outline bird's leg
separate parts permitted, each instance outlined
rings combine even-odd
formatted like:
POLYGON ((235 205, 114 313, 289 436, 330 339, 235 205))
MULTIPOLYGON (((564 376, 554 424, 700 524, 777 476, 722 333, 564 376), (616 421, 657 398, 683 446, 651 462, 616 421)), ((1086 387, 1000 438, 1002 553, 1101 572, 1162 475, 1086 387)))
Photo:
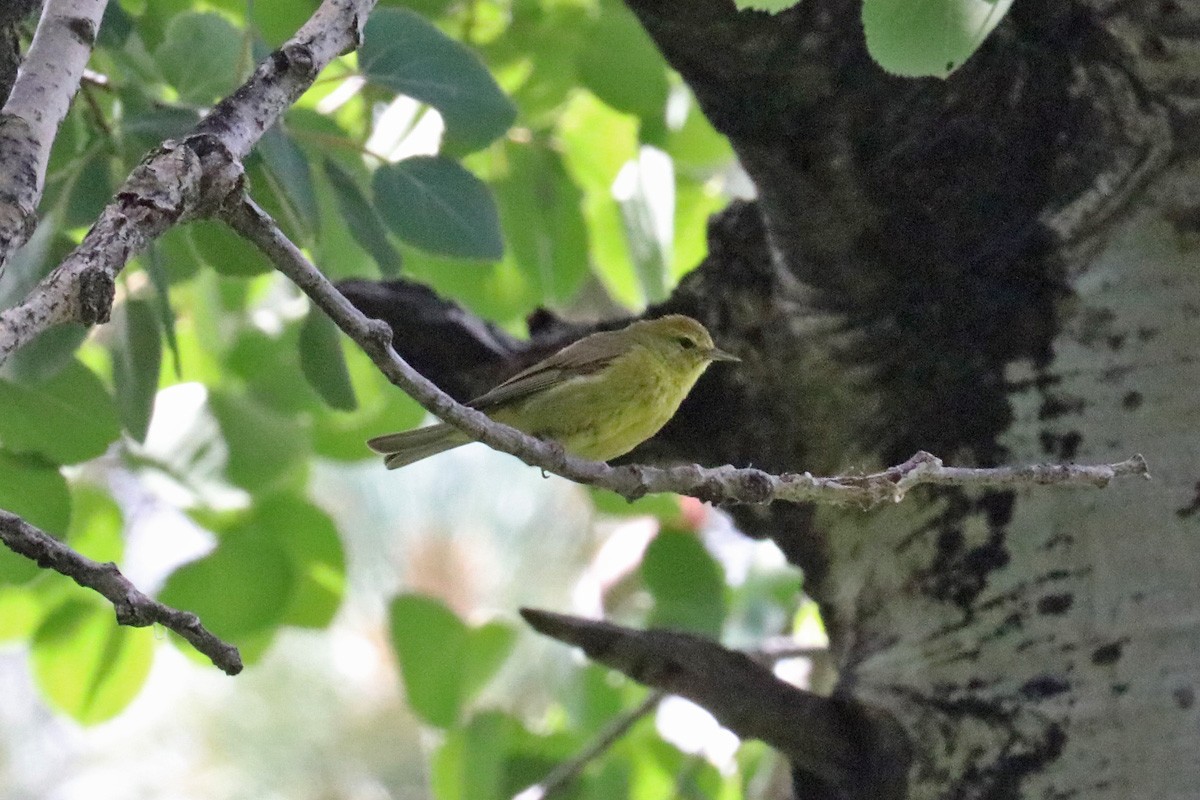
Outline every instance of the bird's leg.
MULTIPOLYGON (((560 461, 565 455, 566 451, 562 444, 556 440, 539 434, 536 438, 545 443, 552 452, 555 461, 560 461)), ((549 478, 549 475, 544 468, 540 468, 543 479, 549 478)))

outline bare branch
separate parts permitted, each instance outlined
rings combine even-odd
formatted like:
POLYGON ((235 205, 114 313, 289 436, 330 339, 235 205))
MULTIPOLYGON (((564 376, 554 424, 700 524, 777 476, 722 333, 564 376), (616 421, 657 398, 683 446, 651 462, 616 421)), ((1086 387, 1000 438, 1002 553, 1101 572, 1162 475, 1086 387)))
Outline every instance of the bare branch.
POLYGON ((741 737, 760 739, 781 752, 798 767, 840 787, 861 786, 864 781, 874 784, 869 754, 863 747, 867 717, 853 701, 823 697, 781 681, 770 668, 748 656, 697 636, 669 630, 638 631, 604 622, 530 609, 520 609, 525 620, 539 632, 583 649, 587 657, 617 670, 650 687, 687 698, 709 711, 725 726, 741 737))
POLYGON ((47 0, 30 46, 0 116, 0 272, 15 250, 26 241, 36 225, 36 210, 42 194, 50 152, 58 127, 67 114, 96 38, 107 0, 47 0))
POLYGON ((53 325, 72 320, 88 325, 107 321, 115 278, 127 262, 159 235, 178 222, 209 214, 240 186, 241 158, 334 57, 358 45, 367 15, 376 0, 325 0, 296 36, 260 64, 249 80, 222 102, 183 139, 163 143, 136 168, 104 211, 82 243, 18 305, 0 314, 0 361, 53 325))
POLYGON ((887 501, 898 502, 915 485, 968 485, 980 487, 1026 487, 1044 485, 1102 487, 1118 476, 1148 474, 1145 460, 1140 456, 1112 465, 1044 465, 987 469, 946 468, 938 458, 922 451, 903 464, 870 475, 823 478, 806 473, 774 475, 753 468, 682 466, 661 468, 633 465, 617 467, 573 457, 555 442, 538 440, 458 403, 414 370, 391 346, 391 331, 385 323, 367 318, 333 286, 253 200, 247 198, 225 210, 224 217, 232 227, 252 242, 361 348, 387 378, 432 413, 476 439, 542 469, 583 484, 609 489, 632 501, 648 493, 673 492, 717 503, 767 503, 779 500, 828 504, 870 506, 887 501))
POLYGON ((113 604, 118 624, 134 627, 144 627, 158 623, 180 635, 227 674, 236 675, 244 668, 237 648, 225 642, 206 629, 195 614, 174 609, 144 595, 120 572, 115 564, 96 562, 78 553, 52 536, 9 512, 0 509, 0 540, 13 551, 34 561, 41 567, 52 569, 70 578, 81 586, 95 590, 113 604))

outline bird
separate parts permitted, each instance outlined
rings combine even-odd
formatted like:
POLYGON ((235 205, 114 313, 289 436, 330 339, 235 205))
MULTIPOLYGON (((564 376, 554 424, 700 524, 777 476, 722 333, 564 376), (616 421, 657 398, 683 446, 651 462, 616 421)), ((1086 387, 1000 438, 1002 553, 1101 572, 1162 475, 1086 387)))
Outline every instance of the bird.
MULTIPOLYGON (((619 330, 595 332, 566 346, 466 404, 495 420, 542 439, 557 441, 566 451, 583 458, 604 461, 623 455, 659 431, 676 412, 685 397, 712 362, 741 360, 716 346, 709 332, 701 323, 688 316, 673 314, 634 322, 619 330)), ((440 423, 425 427, 371 438, 367 447, 385 456, 385 467, 393 470, 473 441, 469 436, 452 425, 440 423)))

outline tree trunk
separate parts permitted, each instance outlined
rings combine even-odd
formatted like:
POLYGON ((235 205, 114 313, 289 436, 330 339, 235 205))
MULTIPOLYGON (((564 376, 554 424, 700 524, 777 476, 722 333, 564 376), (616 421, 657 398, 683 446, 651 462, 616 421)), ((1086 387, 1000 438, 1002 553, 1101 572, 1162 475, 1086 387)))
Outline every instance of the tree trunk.
MULTIPOLYGON (((729 137, 760 194, 755 204, 734 204, 710 223, 710 255, 664 306, 696 315, 745 361, 738 370, 710 370, 669 428, 630 457, 822 472, 885 466, 924 448, 957 465, 1083 460, 1110 463, 1143 452, 1156 479, 1115 485, 1105 491, 929 492, 883 511, 847 513, 778 504, 736 512, 744 531, 773 538, 805 574, 805 588, 822 604, 839 666, 838 694, 890 714, 904 731, 913 759, 905 777, 909 798, 1185 798, 1200 784, 1200 713, 1195 704, 1200 648, 1200 362, 1200 173, 1196 117, 1200 110, 1200 3, 1023 0, 971 61, 946 81, 901 79, 884 74, 865 53, 858 0, 807 0, 780 15, 736 11, 729 0, 627 0, 666 57, 690 84, 714 125, 729 137)), ((529 345, 492 340, 475 381, 452 359, 428 366, 430 376, 466 394, 495 377, 487 370, 531 361, 580 331, 543 319, 529 345)), ((812 798, 838 795, 800 775, 796 787, 812 798)), ((396 340, 406 357, 423 352, 421 335, 396 340)), ((348 284, 346 293, 363 306, 368 288, 348 284)))

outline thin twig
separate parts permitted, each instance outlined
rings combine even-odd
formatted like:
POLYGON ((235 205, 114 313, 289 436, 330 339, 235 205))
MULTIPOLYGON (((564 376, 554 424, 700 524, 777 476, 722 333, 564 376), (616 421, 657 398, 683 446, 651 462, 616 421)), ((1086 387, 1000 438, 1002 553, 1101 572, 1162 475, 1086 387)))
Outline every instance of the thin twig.
POLYGON ((933 455, 921 451, 905 463, 874 474, 859 476, 815 477, 808 473, 774 475, 757 469, 728 466, 706 468, 695 465, 660 468, 637 465, 615 466, 573 457, 555 442, 540 440, 492 420, 480 412, 457 403, 403 360, 392 347, 390 327, 378 320, 371 320, 352 305, 284 234, 275 221, 248 196, 223 211, 223 217, 235 230, 252 242, 361 348, 390 381, 435 415, 495 449, 517 456, 524 462, 576 482, 606 488, 632 501, 648 493, 671 492, 718 503, 767 503, 780 500, 841 505, 872 506, 886 501, 899 502, 910 489, 919 485, 968 485, 981 487, 1076 486, 1106 486, 1115 476, 1148 475, 1145 461, 1140 455, 1113 465, 1041 465, 987 469, 947 468, 933 455))
POLYGON ((52 569, 72 579, 79 585, 96 591, 113 604, 118 624, 136 627, 144 627, 158 623, 180 635, 227 674, 236 675, 244 668, 237 648, 225 642, 206 629, 195 614, 169 607, 144 595, 120 572, 115 564, 97 562, 82 555, 47 533, 8 511, 0 510, 0 540, 13 551, 34 561, 41 567, 52 569))
POLYGON ((561 762, 541 781, 528 787, 514 796, 513 800, 543 800, 572 783, 587 765, 599 757, 621 738, 641 719, 650 714, 667 695, 664 690, 652 690, 641 703, 611 720, 592 742, 568 760, 561 762))

